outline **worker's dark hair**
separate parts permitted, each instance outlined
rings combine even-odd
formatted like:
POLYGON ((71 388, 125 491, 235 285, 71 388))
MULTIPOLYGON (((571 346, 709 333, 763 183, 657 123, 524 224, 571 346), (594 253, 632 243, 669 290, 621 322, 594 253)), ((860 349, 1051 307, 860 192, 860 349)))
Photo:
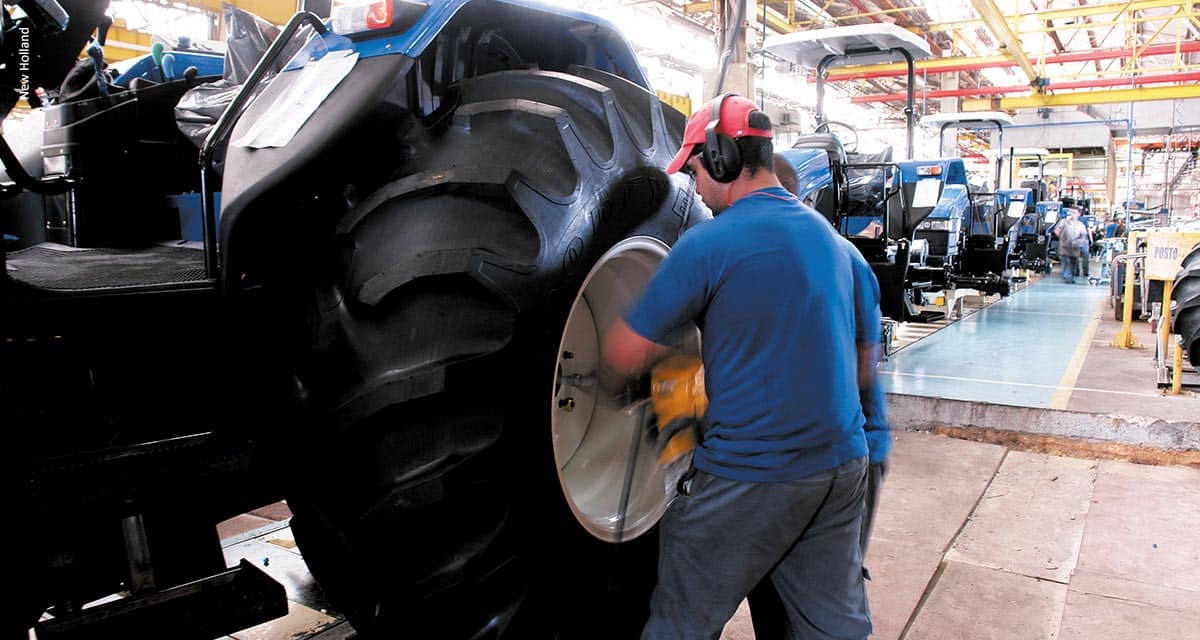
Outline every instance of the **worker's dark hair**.
POLYGON ((760 168, 765 168, 774 172, 774 153, 772 140, 769 138, 748 136, 736 139, 743 163, 743 169, 750 176, 754 176, 760 168))

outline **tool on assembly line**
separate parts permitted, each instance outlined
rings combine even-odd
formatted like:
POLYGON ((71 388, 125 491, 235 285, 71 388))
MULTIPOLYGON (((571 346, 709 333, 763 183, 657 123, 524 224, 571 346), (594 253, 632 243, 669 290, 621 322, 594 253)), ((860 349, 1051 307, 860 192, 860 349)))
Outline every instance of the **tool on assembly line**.
POLYGON ((646 431, 652 429, 652 441, 660 447, 658 459, 663 468, 664 485, 668 494, 673 492, 691 464, 691 455, 698 442, 697 429, 708 406, 708 400, 705 390, 703 365, 699 358, 692 356, 672 356, 652 367, 650 379, 650 397, 634 401, 627 398, 626 411, 639 415, 632 436, 631 452, 625 473, 616 520, 615 541, 622 542, 626 514, 640 446, 646 431))

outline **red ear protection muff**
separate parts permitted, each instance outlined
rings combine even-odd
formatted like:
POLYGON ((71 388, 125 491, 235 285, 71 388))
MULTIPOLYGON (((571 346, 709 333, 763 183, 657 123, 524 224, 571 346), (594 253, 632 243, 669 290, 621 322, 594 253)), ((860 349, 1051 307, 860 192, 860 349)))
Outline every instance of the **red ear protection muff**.
POLYGON ((723 102, 734 93, 725 93, 713 102, 710 114, 710 120, 705 129, 705 139, 701 153, 701 163, 711 178, 720 183, 728 183, 734 181, 741 172, 743 164, 739 149, 734 139, 718 131, 720 124, 720 114, 723 102))

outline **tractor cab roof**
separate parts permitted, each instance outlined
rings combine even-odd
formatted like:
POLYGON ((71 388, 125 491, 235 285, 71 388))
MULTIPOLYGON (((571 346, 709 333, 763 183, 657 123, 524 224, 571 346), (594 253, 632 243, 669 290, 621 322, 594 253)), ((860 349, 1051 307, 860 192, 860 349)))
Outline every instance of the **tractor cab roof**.
POLYGON ((839 56, 854 55, 856 65, 890 61, 889 50, 896 48, 906 50, 915 59, 922 59, 932 55, 928 43, 918 35, 896 25, 879 23, 809 30, 767 37, 764 46, 766 50, 806 68, 816 68, 825 57, 832 55, 839 56), (872 58, 871 53, 877 53, 879 58, 872 58))
POLYGON ((1009 113, 993 111, 981 111, 979 112, 959 112, 930 114, 922 117, 919 124, 925 128, 936 130, 946 128, 970 128, 982 125, 1001 126, 1011 126, 1015 123, 1009 113))
POLYGON ((983 154, 993 159, 997 156, 1027 158, 1036 157, 1040 158, 1050 155, 1050 151, 1044 148, 1022 147, 1013 147, 1004 149, 987 149, 983 154))

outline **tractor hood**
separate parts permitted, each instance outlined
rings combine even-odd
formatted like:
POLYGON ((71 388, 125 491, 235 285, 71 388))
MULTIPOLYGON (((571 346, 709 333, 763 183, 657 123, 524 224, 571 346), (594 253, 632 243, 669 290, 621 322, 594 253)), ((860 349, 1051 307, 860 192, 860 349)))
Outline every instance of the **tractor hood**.
POLYGON ((802 201, 815 192, 832 184, 830 169, 829 155, 825 150, 804 148, 806 149, 789 149, 779 153, 790 163, 795 174, 797 186, 797 195, 802 201))
POLYGON ((968 189, 964 185, 950 184, 944 187, 940 199, 926 219, 962 219, 970 204, 968 189))

